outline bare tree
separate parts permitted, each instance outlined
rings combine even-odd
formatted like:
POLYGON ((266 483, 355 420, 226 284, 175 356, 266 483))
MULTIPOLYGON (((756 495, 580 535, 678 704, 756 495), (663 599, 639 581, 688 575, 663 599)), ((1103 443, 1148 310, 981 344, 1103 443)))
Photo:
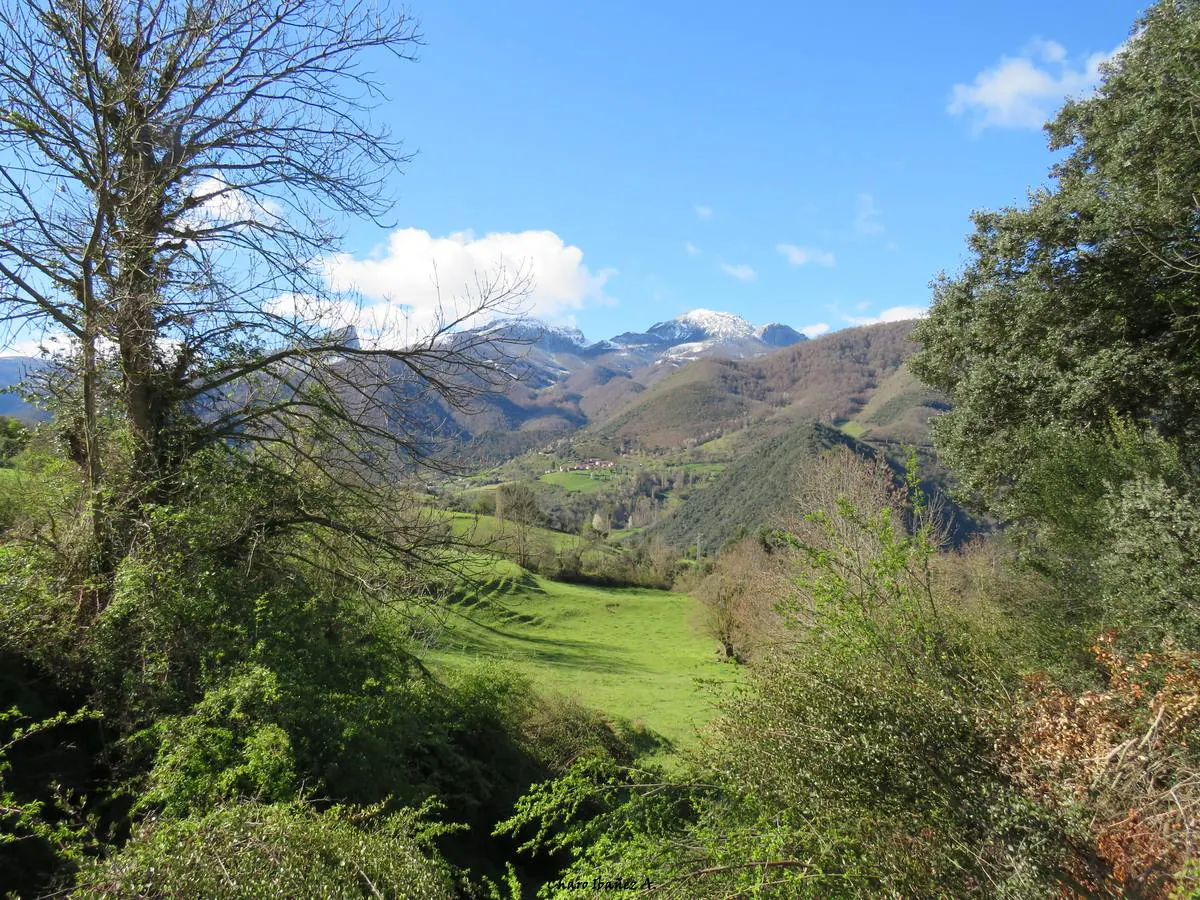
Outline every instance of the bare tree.
MULTIPOLYGON (((0 316, 14 334, 58 332, 69 344, 54 382, 67 443, 85 478, 85 500, 99 545, 107 542, 106 518, 170 496, 182 464, 207 447, 227 451, 279 474, 319 468, 333 494, 379 488, 388 482, 377 473, 430 459, 429 420, 506 383, 511 352, 489 335, 460 329, 485 311, 512 311, 530 288, 527 271, 502 267, 454 290, 431 326, 407 331, 396 323, 356 322, 348 298, 332 291, 322 265, 339 242, 335 218, 362 218, 382 226, 390 207, 386 180, 408 157, 372 114, 382 98, 377 68, 411 58, 421 36, 407 14, 364 0, 332 5, 317 0, 0 0, 0 316), (108 450, 105 421, 127 436, 122 452, 108 450)), ((310 503, 272 521, 273 527, 314 526, 362 540, 387 540, 361 520, 310 503)))
POLYGON ((816 605, 807 576, 815 570, 834 573, 843 599, 858 601, 864 618, 888 612, 895 598, 901 594, 915 598, 932 615, 937 615, 930 556, 947 542, 948 525, 942 497, 927 498, 915 480, 915 456, 909 459, 909 470, 902 479, 880 454, 868 459, 841 445, 811 462, 798 475, 799 485, 792 498, 792 509, 780 522, 794 552, 800 578, 794 582, 792 613, 800 622, 809 623, 816 605), (880 564, 881 560, 898 564, 900 573, 880 564))
POLYGON ((535 528, 541 521, 542 513, 536 494, 529 484, 521 481, 501 485, 496 492, 496 516, 500 521, 505 533, 501 535, 510 545, 517 564, 527 568, 534 555, 535 528))
POLYGON ((757 537, 749 537, 727 548, 717 558, 712 572, 697 585, 694 593, 704 606, 707 629, 719 642, 722 658, 744 663, 769 644, 778 628, 779 620, 775 607, 780 595, 788 587, 788 579, 780 560, 772 559, 757 537))

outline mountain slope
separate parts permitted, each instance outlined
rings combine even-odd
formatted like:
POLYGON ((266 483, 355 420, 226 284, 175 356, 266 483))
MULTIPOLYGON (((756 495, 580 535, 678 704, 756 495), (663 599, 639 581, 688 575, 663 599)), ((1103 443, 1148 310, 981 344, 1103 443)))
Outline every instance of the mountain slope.
MULTIPOLYGON (((588 429, 619 444, 630 442, 646 450, 660 450, 708 441, 733 432, 745 432, 737 440, 766 438, 802 423, 817 421, 832 425, 853 421, 878 389, 901 370, 904 360, 917 349, 909 339, 913 322, 899 322, 850 329, 796 345, 753 360, 698 360, 660 379, 605 420, 588 429)), ((905 438, 927 444, 927 436, 917 427, 906 432, 905 438)), ((898 392, 914 402, 925 402, 925 394, 898 392)), ((888 438, 888 426, 880 422, 875 429, 881 438, 888 438)), ((889 411, 899 421, 905 414, 898 409, 889 411)))
POLYGON ((45 413, 28 404, 16 392, 4 390, 13 387, 21 382, 29 372, 41 368, 44 364, 38 358, 32 357, 13 356, 9 357, 0 357, 0 415, 5 415, 28 421, 35 421, 45 417, 45 413))
POLYGON ((620 412, 596 429, 597 433, 618 443, 629 443, 647 449, 670 448, 716 436, 728 429, 741 427, 751 415, 762 407, 764 394, 755 379, 732 361, 702 359, 693 362, 642 392, 620 412))
MULTIPOLYGON (((899 476, 907 464, 906 451, 887 444, 877 446, 850 437, 838 429, 817 423, 801 424, 763 441, 735 460, 711 483, 694 491, 671 516, 652 530, 667 543, 680 549, 696 544, 704 553, 718 550, 729 539, 755 531, 761 526, 777 527, 785 525, 787 517, 800 513, 794 499, 805 478, 808 467, 823 453, 842 445, 867 458, 883 458, 899 476)), ((917 452, 922 487, 928 496, 940 498, 950 541, 957 545, 985 526, 949 500, 950 476, 929 452, 917 452)))
POLYGON ((655 529, 655 533, 673 546, 683 547, 695 544, 705 553, 715 552, 727 540, 741 531, 752 531, 762 524, 774 524, 772 519, 778 512, 787 508, 803 464, 836 445, 855 446, 852 440, 835 429, 814 423, 795 427, 760 444, 755 450, 734 462, 712 484, 696 490, 673 516, 655 529))
MULTIPOLYGON (((482 327, 446 337, 450 346, 480 345, 479 336, 517 341, 515 364, 506 363, 518 380, 504 395, 488 399, 471 413, 454 415, 465 435, 479 437, 492 431, 557 430, 568 433, 591 422, 607 419, 628 405, 650 386, 687 368, 696 360, 752 359, 807 340, 803 334, 776 322, 758 328, 740 316, 725 312, 697 309, 639 332, 628 332, 590 344, 580 331, 526 319, 493 321, 482 327)), ((740 414, 740 403, 721 402, 723 416, 740 414)), ((684 404, 701 411, 707 404, 684 404)))

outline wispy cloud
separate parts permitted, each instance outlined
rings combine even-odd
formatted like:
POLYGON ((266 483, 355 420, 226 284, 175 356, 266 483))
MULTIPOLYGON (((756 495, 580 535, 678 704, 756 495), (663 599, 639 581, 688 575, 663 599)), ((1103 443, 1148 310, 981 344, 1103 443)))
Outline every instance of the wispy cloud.
POLYGON ((1016 56, 1006 56, 993 66, 978 73, 970 84, 955 84, 946 112, 955 116, 970 116, 977 134, 990 127, 1028 129, 1039 129, 1068 96, 1076 96, 1092 88, 1100 81, 1100 65, 1120 51, 1120 47, 1110 53, 1097 53, 1072 61, 1064 47, 1056 41, 1035 38, 1016 56))
POLYGON ((64 351, 72 346, 72 339, 66 333, 56 332, 47 332, 36 337, 30 336, 22 332, 21 336, 8 335, 4 340, 0 340, 0 358, 11 357, 41 357, 43 349, 51 354, 57 351, 64 351))
POLYGON ((695 257, 701 253, 700 249, 695 244, 690 241, 686 241, 684 245, 685 252, 690 256, 695 257))
POLYGON ((882 212, 878 206, 872 194, 863 192, 858 195, 856 204, 855 229, 860 235, 871 235, 880 234, 885 230, 882 219, 882 212))
POLYGON ((810 339, 818 337, 827 333, 830 331, 830 326, 826 323, 822 322, 805 326, 799 329, 800 332, 810 339))
POLYGON ((858 316, 842 315, 844 320, 854 325, 867 325, 900 321, 912 319, 923 318, 927 313, 927 308, 916 306, 894 306, 882 310, 878 315, 870 316, 858 316))
POLYGON ((701 204, 697 204, 693 207, 698 218, 706 221, 712 219, 714 215, 714 209, 710 206, 701 204))
POLYGON ((723 262, 720 265, 721 270, 735 279, 746 282, 754 280, 757 276, 756 271, 750 266, 746 264, 731 264, 723 262))
POLYGON ((836 262, 835 256, 832 252, 814 248, 804 247, 786 243, 776 244, 776 250, 784 256, 792 266, 802 266, 810 264, 828 267, 834 266, 836 262))

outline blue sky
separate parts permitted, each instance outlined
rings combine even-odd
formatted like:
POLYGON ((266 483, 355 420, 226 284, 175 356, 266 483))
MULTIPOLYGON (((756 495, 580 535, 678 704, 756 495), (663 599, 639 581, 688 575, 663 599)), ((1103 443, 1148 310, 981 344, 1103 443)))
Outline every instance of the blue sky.
MULTIPOLYGON (((929 303, 931 278, 963 266, 971 210, 1023 203, 1029 188, 1044 183, 1052 160, 1040 127, 1066 96, 1090 92, 1099 79, 1099 66, 1127 37, 1142 4, 1085 0, 908 3, 862 0, 855 5, 745 1, 739 5, 652 0, 553 4, 546 0, 412 0, 425 42, 415 62, 366 57, 386 95, 375 113, 416 157, 388 180, 395 204, 388 228, 347 222, 344 252, 324 261, 331 297, 263 297, 276 310, 335 327, 353 321, 372 344, 403 344, 435 322, 439 304, 470 308, 478 279, 516 270, 533 277, 524 311, 555 323, 578 325, 592 340, 646 327, 697 307, 739 313, 757 324, 781 320, 813 336, 855 324, 918 316, 929 303)), ((32 353, 55 332, 32 329, 0 335, 0 355, 32 353)))
POLYGON ((640 328, 698 306, 737 312, 756 322, 779 320, 817 332, 880 316, 897 317, 928 305, 930 278, 962 266, 971 209, 1021 203, 1029 186, 1044 182, 1051 158, 1039 125, 1065 95, 1090 89, 1098 61, 1124 41, 1142 5, 1114 2, 894 3, 578 3, 418 1, 412 6, 426 40, 417 63, 389 63, 379 71, 389 96, 380 113, 417 156, 396 180, 395 234, 353 225, 339 274, 373 301, 420 303, 435 260, 444 294, 499 259, 531 266, 539 286, 530 301, 533 313, 578 324, 592 339, 640 328))

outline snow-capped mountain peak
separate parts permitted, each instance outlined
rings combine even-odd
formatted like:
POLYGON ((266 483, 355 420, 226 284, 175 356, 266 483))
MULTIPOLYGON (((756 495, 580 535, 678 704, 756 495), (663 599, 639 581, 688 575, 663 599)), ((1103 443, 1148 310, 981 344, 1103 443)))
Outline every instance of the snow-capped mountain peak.
POLYGON ((712 341, 724 342, 744 339, 753 337, 754 327, 747 320, 735 314, 704 309, 694 309, 666 322, 661 322, 648 329, 648 333, 672 344, 687 342, 712 341))
POLYGON ((555 370, 547 376, 553 381, 562 365, 574 365, 586 360, 602 360, 614 354, 613 363, 619 356, 622 368, 660 361, 677 364, 704 356, 715 356, 732 359, 756 356, 806 340, 803 335, 786 325, 771 323, 757 328, 746 319, 733 313, 697 308, 669 320, 657 323, 643 332, 625 332, 610 339, 589 343, 581 331, 572 327, 549 324, 532 318, 496 319, 474 332, 498 338, 526 342, 531 345, 532 354, 525 357, 526 364, 555 370), (578 363, 568 363, 574 357, 578 363))
POLYGON ((563 350, 582 349, 588 344, 583 332, 573 327, 556 325, 532 318, 509 319, 501 318, 491 321, 480 329, 478 333, 487 334, 502 333, 507 336, 522 340, 529 340, 552 345, 563 350))
POLYGON ((677 317, 676 321, 682 321, 702 327, 709 333, 710 337, 717 339, 742 338, 751 336, 754 331, 753 325, 741 316, 731 313, 697 308, 677 317))

